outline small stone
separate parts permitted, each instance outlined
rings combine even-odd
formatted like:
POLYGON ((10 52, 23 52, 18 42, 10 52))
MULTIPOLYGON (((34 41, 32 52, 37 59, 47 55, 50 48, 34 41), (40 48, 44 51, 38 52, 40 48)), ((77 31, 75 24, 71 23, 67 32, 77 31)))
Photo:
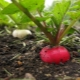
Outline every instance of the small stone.
POLYGON ((80 76, 78 75, 80 74, 75 74, 76 77, 80 76))
POLYGON ((24 79, 29 80, 36 80, 34 76, 33 78, 33 75, 29 73, 27 73, 26 72, 25 77, 24 79))
POLYGON ((77 61, 74 59, 73 58, 71 62, 73 62, 73 63, 77 61))
POLYGON ((33 50, 37 49, 36 48, 36 46, 34 46, 30 49, 33 50))
POLYGON ((39 71, 39 73, 42 73, 42 71, 39 71))
POLYGON ((22 67, 20 67, 19 70, 22 71, 25 69, 22 67))
POLYGON ((52 75, 50 74, 44 74, 45 76, 50 77, 52 75))
POLYGON ((54 75, 55 78, 59 77, 59 75, 54 75))
POLYGON ((30 55, 32 53, 25 53, 26 56, 30 55))
POLYGON ((68 74, 69 72, 70 71, 65 72, 68 74))
POLYGON ((59 74, 59 76, 62 76, 62 74, 59 74))

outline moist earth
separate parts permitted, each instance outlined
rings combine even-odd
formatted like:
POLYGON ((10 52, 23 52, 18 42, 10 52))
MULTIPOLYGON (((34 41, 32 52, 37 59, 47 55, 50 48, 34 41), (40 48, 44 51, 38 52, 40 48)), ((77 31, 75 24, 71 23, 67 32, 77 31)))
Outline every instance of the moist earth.
MULTIPOLYGON (((70 51, 71 55, 71 59, 67 62, 63 64, 64 63, 62 63, 58 65, 54 64, 50 64, 42 62, 39 56, 39 53, 42 48, 47 45, 49 44, 47 43, 46 43, 42 40, 37 41, 36 39, 36 35, 30 35, 23 39, 14 38, 9 34, 5 32, 7 31, 4 31, 0 33, 0 78, 1 78, 0 80, 10 80, 16 78, 15 79, 15 80, 19 79, 23 80, 23 77, 24 79, 26 73, 28 73, 32 75, 36 80, 75 80, 75 79, 80 77, 80 51, 79 53, 80 47, 79 40, 75 40, 75 42, 72 46, 67 44, 63 45, 70 51), (10 74, 14 75, 9 79, 10 74)), ((79 35, 80 35, 79 33, 78 36, 79 35)), ((79 36, 78 37, 80 38, 79 36)))

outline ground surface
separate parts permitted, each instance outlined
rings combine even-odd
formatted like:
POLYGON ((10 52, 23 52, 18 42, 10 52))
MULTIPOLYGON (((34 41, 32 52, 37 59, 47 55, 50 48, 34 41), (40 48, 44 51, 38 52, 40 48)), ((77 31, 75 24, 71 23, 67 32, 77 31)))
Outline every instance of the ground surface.
MULTIPOLYGON (((10 35, 5 32, 1 32, 0 37, 0 78, 3 78, 1 79, 0 80, 11 80, 11 79, 16 78, 15 80, 23 80, 24 77, 26 73, 28 73, 32 75, 36 80, 75 80, 75 78, 80 77, 80 58, 78 54, 80 54, 78 51, 80 50, 80 44, 75 45, 71 47, 70 46, 66 46, 70 51, 71 52, 71 56, 72 56, 70 61, 69 61, 64 64, 57 65, 53 64, 49 64, 42 62, 39 56, 39 53, 42 47, 46 46, 48 44, 43 43, 42 41, 38 42, 38 40, 36 43, 35 36, 29 36, 25 39, 24 40, 20 40, 16 38, 14 38, 10 35), (14 75, 9 79, 9 77, 8 77, 10 73, 14 75)), ((29 79, 27 80, 32 80, 33 79, 29 79)), ((24 79, 26 80, 28 79, 24 79)))

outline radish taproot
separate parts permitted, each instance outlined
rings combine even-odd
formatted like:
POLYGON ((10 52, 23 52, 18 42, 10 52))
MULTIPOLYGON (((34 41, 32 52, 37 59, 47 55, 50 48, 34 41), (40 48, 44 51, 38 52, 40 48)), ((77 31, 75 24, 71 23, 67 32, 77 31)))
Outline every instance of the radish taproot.
POLYGON ((40 57, 43 62, 50 63, 60 64, 61 62, 64 63, 70 59, 70 53, 69 52, 65 47, 61 46, 56 46, 52 48, 46 47, 43 48, 40 53, 40 57))

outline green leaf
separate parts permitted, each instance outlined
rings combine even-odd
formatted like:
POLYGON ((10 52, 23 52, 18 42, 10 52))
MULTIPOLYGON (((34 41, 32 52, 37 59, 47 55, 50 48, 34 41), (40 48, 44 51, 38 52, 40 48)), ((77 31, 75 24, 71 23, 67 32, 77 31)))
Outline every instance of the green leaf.
POLYGON ((72 28, 66 33, 70 35, 74 33, 76 31, 74 30, 76 29, 72 28))
POLYGON ((49 32, 51 32, 55 29, 51 28, 47 28, 48 33, 49 32))
POLYGON ((10 4, 1 11, 3 14, 13 14, 19 11, 19 9, 12 3, 10 4))
POLYGON ((7 16, 0 13, 0 21, 4 20, 2 21, 8 21, 9 19, 7 16))
POLYGON ((37 10, 42 10, 44 8, 44 4, 45 0, 20 0, 20 3, 26 8, 30 11, 36 10, 39 9, 37 10))
POLYGON ((55 26, 57 30, 59 25, 57 23, 57 18, 56 20, 54 16, 51 17, 52 20, 55 25, 55 26))
POLYGON ((75 32, 79 33, 80 35, 80 33, 76 28, 72 28, 66 33, 70 35, 74 33, 75 32))
POLYGON ((80 11, 69 11, 67 14, 69 15, 72 20, 73 20, 79 17, 80 15, 80 11))
POLYGON ((21 12, 18 12, 12 15, 16 20, 18 24, 21 23, 19 24, 30 22, 31 21, 24 13, 20 11, 21 12))
POLYGON ((64 19, 63 24, 67 26, 68 25, 71 23, 71 20, 65 20, 64 19))
POLYGON ((34 17, 39 21, 45 21, 51 17, 34 17))
POLYGON ((72 4, 70 8, 70 10, 80 10, 80 0, 77 0, 73 3, 72 4))
POLYGON ((79 6, 80 2, 80 1, 76 1, 76 2, 72 4, 68 12, 67 13, 71 20, 72 19, 73 20, 79 17, 80 15, 80 4, 79 6))
POLYGON ((4 0, 0 0, 0 5, 4 5, 5 8, 9 3, 4 0))
POLYGON ((80 8, 80 6, 79 5, 75 5, 71 7, 70 10, 73 10, 71 11, 75 10, 79 10, 80 8))
POLYGON ((80 6, 80 0, 78 0, 74 3, 80 6))
POLYGON ((3 21, 8 22, 9 20, 9 18, 5 15, 1 13, 1 9, 0 12, 0 22, 3 21))
POLYGON ((38 26, 36 29, 36 32, 40 32, 41 30, 38 26))
MULTIPOLYGON (((21 22, 20 20, 21 23, 30 22, 32 20, 30 19, 25 15, 22 15, 21 20, 20 18, 21 22)), ((39 21, 45 21, 50 17, 34 17, 39 21)))
POLYGON ((53 15, 54 19, 53 20, 56 25, 58 27, 59 27, 64 17, 70 6, 71 2, 72 1, 66 0, 62 0, 57 2, 56 3, 53 9, 53 15), (55 22, 56 22, 57 23, 55 23, 55 22))
POLYGON ((20 21, 20 23, 26 23, 31 21, 32 20, 25 15, 22 15, 20 21))

